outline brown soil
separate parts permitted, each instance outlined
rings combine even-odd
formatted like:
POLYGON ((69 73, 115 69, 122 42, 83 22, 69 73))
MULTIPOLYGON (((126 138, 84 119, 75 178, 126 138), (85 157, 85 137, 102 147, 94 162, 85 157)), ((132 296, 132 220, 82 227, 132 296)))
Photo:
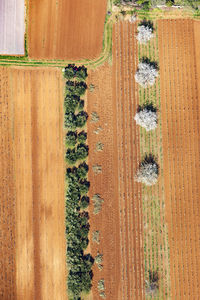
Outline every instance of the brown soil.
POLYGON ((31 0, 29 6, 29 18, 28 22, 29 26, 28 35, 29 56, 32 58, 61 59, 71 59, 76 60, 84 58, 92 59, 97 57, 100 55, 102 48, 103 34, 107 0, 75 0, 71 1, 61 0, 42 0, 31 0))
POLYGON ((200 186, 199 188, 200 174, 199 129, 199 104, 196 65, 196 60, 200 59, 195 54, 194 29, 192 20, 158 20, 160 77, 161 79, 161 98, 163 138, 163 151, 166 211, 166 219, 168 224, 169 232, 170 261, 171 281, 171 295, 172 299, 198 299, 200 292, 200 248, 199 241, 200 235, 199 202, 200 186))
POLYGON ((44 69, 31 69, 10 68, 11 84, 11 99, 13 104, 14 148, 16 189, 16 275, 17 299, 51 299, 66 299, 66 265, 65 267, 66 256, 64 214, 65 209, 64 200, 63 127, 63 85, 62 76, 60 70, 44 69))
POLYGON ((141 186, 136 183, 134 179, 140 158, 139 131, 133 118, 136 112, 138 104, 138 97, 134 77, 137 58, 137 50, 136 41, 134 38, 136 24, 131 24, 127 22, 118 23, 114 26, 113 35, 113 100, 115 101, 116 109, 117 142, 116 147, 118 162, 118 196, 120 215, 120 249, 121 271, 120 294, 118 299, 144 299, 144 277, 143 254, 143 241, 142 218, 141 186))
POLYGON ((98 280, 105 279, 105 289, 106 299, 119 299, 118 294, 118 288, 120 280, 120 264, 119 223, 118 194, 117 191, 117 173, 116 138, 116 131, 114 118, 115 116, 115 107, 112 96, 112 68, 106 64, 95 71, 89 72, 88 84, 92 83, 96 86, 93 92, 88 92, 87 97, 88 101, 87 108, 89 114, 88 127, 88 140, 90 152, 89 155, 89 180, 91 184, 89 193, 91 202, 90 209, 90 222, 91 226, 90 231, 90 247, 92 255, 95 257, 98 251, 103 255, 103 268, 100 272, 96 263, 93 269, 94 275, 92 293, 92 299, 102 299, 99 295, 97 287, 98 280), (92 198, 95 194, 99 194, 104 201, 101 206, 101 210, 98 214, 94 214, 94 206, 92 202, 92 198), (92 240, 92 233, 99 230, 99 245, 92 240), (102 168, 101 173, 96 174, 93 170, 93 165, 98 165, 102 168), (99 117, 98 121, 92 123, 92 112, 97 112, 99 117), (96 151, 96 144, 99 142, 103 143, 104 147, 102 151, 96 151), (97 134, 94 132, 99 126, 103 129, 97 134))
POLYGON ((100 272, 95 264, 94 269, 94 276, 92 293, 94 299, 101 299, 97 289, 97 284, 100 279, 105 279, 105 293, 107 299, 144 299, 144 293, 142 221, 141 193, 140 186, 134 182, 134 178, 139 160, 139 133, 134 122, 133 117, 137 107, 138 99, 135 89, 134 77, 136 54, 136 47, 134 39, 132 38, 135 26, 128 23, 120 23, 114 26, 113 39, 113 68, 106 64, 89 74, 88 84, 94 84, 95 88, 92 92, 88 91, 88 111, 90 116, 88 124, 88 138, 90 151, 89 158, 89 179, 91 183, 90 194, 90 199, 95 194, 99 194, 104 200, 101 211, 96 215, 93 214, 93 204, 90 205, 91 238, 93 232, 99 230, 99 244, 91 241, 91 251, 93 256, 96 256, 98 251, 103 255, 103 268, 100 272), (91 166, 98 165, 102 167, 101 173, 95 174, 91 166), (99 152, 95 151, 97 142, 101 142, 104 146, 103 150, 99 152), (93 122, 94 112, 100 118, 93 122))
POLYGON ((13 153, 13 147, 12 116, 12 106, 9 95, 9 73, 7 68, 1 68, 0 69, 0 134, 1 138, 0 147, 0 268, 1 272, 0 279, 0 299, 4 300, 9 299, 16 299, 15 269, 15 223, 16 219, 15 212, 15 191, 13 153))

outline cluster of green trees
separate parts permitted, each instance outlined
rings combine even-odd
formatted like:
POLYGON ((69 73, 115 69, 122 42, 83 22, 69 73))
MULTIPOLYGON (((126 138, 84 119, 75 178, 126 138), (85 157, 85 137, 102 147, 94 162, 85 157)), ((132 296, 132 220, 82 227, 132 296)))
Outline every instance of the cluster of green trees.
POLYGON ((69 270, 68 279, 68 290, 73 297, 74 300, 79 299, 81 292, 89 292, 92 285, 91 281, 92 281, 93 274, 91 269, 94 262, 94 260, 90 254, 84 254, 84 251, 87 247, 89 242, 88 238, 89 228, 90 228, 89 221, 89 213, 83 210, 88 207, 89 203, 89 198, 87 195, 90 184, 87 180, 88 166, 84 161, 77 167, 68 168, 66 172, 67 187, 66 196, 66 225, 67 247, 67 262, 69 270))
POLYGON ((76 78, 77 80, 81 80, 82 81, 86 80, 87 76, 88 76, 87 72, 87 68, 84 66, 80 66, 78 67, 74 65, 76 64, 67 64, 69 65, 65 67, 64 73, 64 77, 67 79, 71 79, 76 78))
POLYGON ((88 155, 89 149, 88 145, 87 145, 83 143, 78 143, 76 147, 70 148, 67 149, 65 159, 66 157, 66 162, 71 165, 75 164, 78 160, 85 160, 88 155))
POLYGON ((80 96, 84 95, 87 88, 87 86, 85 82, 81 81, 82 82, 71 81, 67 81, 66 84, 66 95, 64 100, 65 118, 65 128, 75 130, 76 128, 80 128, 84 126, 86 123, 88 116, 86 112, 84 110, 84 100, 80 99, 80 96))
POLYGON ((89 213, 84 209, 87 209, 90 200, 87 195, 90 185, 89 181, 87 179, 88 170, 89 168, 85 161, 88 155, 89 149, 88 145, 86 144, 87 138, 87 134, 84 130, 80 131, 80 128, 85 126, 88 116, 84 109, 84 101, 79 97, 83 96, 87 88, 86 84, 83 80, 87 79, 87 69, 83 66, 77 67, 73 64, 69 64, 65 69, 64 77, 68 79, 66 83, 66 93, 64 101, 65 117, 65 128, 68 129, 65 139, 66 151, 65 159, 68 165, 72 166, 66 170, 66 180, 67 184, 66 197, 66 226, 67 248, 68 279, 67 282, 69 295, 74 300, 80 300, 82 292, 89 292, 91 288, 93 275, 92 271, 92 267, 94 260, 90 254, 85 254, 84 251, 87 247, 89 242, 88 235, 90 227, 89 222, 89 213), (74 166, 79 162, 78 167, 74 166))

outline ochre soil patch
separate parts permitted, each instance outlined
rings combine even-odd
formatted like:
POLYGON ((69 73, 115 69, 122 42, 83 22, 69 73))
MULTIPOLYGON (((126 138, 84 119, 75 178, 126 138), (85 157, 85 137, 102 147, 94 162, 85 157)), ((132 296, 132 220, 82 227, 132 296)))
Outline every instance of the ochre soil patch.
POLYGON ((120 292, 117 299, 144 299, 144 283, 143 232, 142 204, 141 193, 141 186, 136 183, 134 179, 140 158, 139 130, 135 123, 134 118, 138 105, 138 92, 134 77, 136 69, 137 55, 137 49, 136 40, 134 37, 136 29, 136 25, 128 22, 121 22, 114 25, 113 36, 113 100, 116 106, 115 110, 117 139, 116 144, 118 175, 118 186, 116 186, 118 193, 118 197, 120 216, 120 255, 121 269, 120 292))
MULTIPOLYGON (((170 263, 171 281, 171 295, 172 299, 198 299, 200 292, 200 246, 199 242, 200 236, 200 202, 199 198, 200 190, 200 160, 199 137, 199 102, 197 68, 199 65, 195 64, 200 57, 195 55, 195 38, 200 26, 194 25, 193 20, 162 20, 158 21, 159 52, 159 56, 161 87, 161 112, 162 122, 164 175, 165 187, 166 215, 169 231, 170 263)), ((198 52, 199 39, 198 37, 196 52, 198 52)))
POLYGON ((107 0, 76 0, 70 1, 62 0, 56 1, 58 0, 31 0, 29 4, 28 37, 29 56, 32 58, 59 59, 71 59, 76 60, 86 58, 90 59, 98 57, 100 55, 102 48, 103 34, 107 0))
POLYGON ((103 255, 103 269, 100 271, 95 263, 93 268, 94 276, 93 280, 92 299, 102 299, 98 294, 97 284, 100 279, 105 279, 105 289, 106 299, 120 299, 119 294, 120 270, 120 251, 119 234, 120 232, 117 181, 118 172, 117 170, 116 137, 115 119, 116 109, 112 96, 112 68, 107 64, 94 71, 89 72, 88 84, 94 84, 95 88, 93 92, 88 91, 87 96, 87 110, 89 114, 88 126, 89 160, 89 180, 91 184, 89 192, 91 204, 90 207, 90 247, 92 255, 95 257, 98 251, 103 255), (92 201, 93 195, 98 193, 104 199, 101 210, 99 214, 93 215, 94 207, 92 201), (92 233, 99 230, 99 237, 100 243, 98 244, 92 241, 92 233), (102 168, 101 173, 95 174, 92 167, 97 164, 102 168), (92 122, 92 115, 93 111, 97 113, 100 121, 92 122), (103 151, 96 151, 96 145, 99 141, 103 144, 103 151), (98 134, 94 133, 97 129, 98 134))
POLYGON ((0 69, 0 138, 1 136, 0 145, 0 268, 1 272, 0 277, 0 299, 16 299, 15 270, 15 205, 15 192, 14 173, 13 150, 12 114, 12 107, 9 96, 9 73, 7 68, 1 68, 0 69))
POLYGON ((137 57, 135 40, 133 38, 133 34, 135 30, 135 25, 128 23, 119 23, 115 25, 113 33, 113 68, 107 64, 89 73, 88 85, 94 84, 94 91, 87 94, 89 119, 88 123, 89 163, 90 196, 91 202, 90 208, 91 240, 90 244, 92 255, 96 256, 98 250, 103 256, 103 268, 100 272, 95 264, 94 269, 94 276, 92 293, 95 300, 100 299, 97 288, 97 282, 101 279, 105 279, 105 290, 106 298, 111 299, 144 299, 144 273, 143 258, 142 213, 141 190, 140 186, 134 181, 137 165, 140 159, 139 138, 139 132, 134 121, 133 117, 136 111, 138 103, 138 97, 135 91, 135 85, 134 76, 137 57), (101 211, 96 215, 93 214, 93 206, 92 199, 93 195, 98 193, 104 200, 101 211), (92 232, 98 230, 100 234, 100 241, 99 245, 92 241, 92 232), (91 168, 95 165, 100 165, 102 168, 102 172, 96 175, 91 168), (101 142, 104 146, 102 151, 95 151, 97 142, 101 142), (100 118, 96 122, 92 122, 92 115, 95 111, 100 118))
POLYGON ((5 224, 2 223, 4 239, 1 238, 1 248, 9 247, 10 259, 5 251, 1 251, 4 260, 1 274, 2 282, 7 277, 7 282, 1 290, 7 292, 6 296, 1 299, 26 299, 30 300, 41 299, 66 299, 66 260, 64 188, 63 135, 63 86, 62 73, 56 69, 33 69, 11 68, 7 70, 1 68, 5 78, 1 78, 2 87, 1 93, 3 113, 1 115, 5 124, 0 128, 2 139, 1 146, 5 147, 2 157, 4 183, 6 184, 1 191, 2 202, 5 224), (9 99, 6 93, 7 80, 9 80, 9 99), (13 186, 15 186, 15 206, 14 206, 13 186), (13 160, 15 173, 12 172, 12 164, 13 160), (14 154, 12 154, 12 141, 14 146, 14 154), (13 252, 13 238, 14 242, 15 256, 13 252), (15 226, 15 234, 13 234, 13 226, 15 226), (16 294, 15 289, 14 278, 16 282, 16 294), (7 118, 11 111, 11 117, 7 118), (4 205, 6 201, 8 208, 4 205), (15 268, 13 265, 15 259, 15 268), (15 218, 14 209, 16 213, 15 218))

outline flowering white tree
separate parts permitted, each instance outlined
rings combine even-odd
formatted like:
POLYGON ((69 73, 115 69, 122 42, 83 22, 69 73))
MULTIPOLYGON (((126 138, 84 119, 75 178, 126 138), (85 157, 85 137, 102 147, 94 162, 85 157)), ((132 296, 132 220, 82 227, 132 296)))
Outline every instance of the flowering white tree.
POLYGON ((141 44, 145 44, 154 36, 153 31, 153 29, 147 25, 146 26, 144 25, 139 25, 137 29, 138 29, 138 33, 136 37, 136 38, 139 42, 141 44))
POLYGON ((141 86, 145 88, 149 85, 151 85, 152 86, 155 82, 156 77, 158 77, 158 71, 155 65, 154 64, 149 62, 144 61, 139 63, 137 73, 136 71, 135 78, 136 82, 140 84, 141 86))
POLYGON ((135 119, 137 125, 139 125, 144 128, 148 131, 153 130, 157 127, 157 113, 155 109, 154 110, 150 108, 147 106, 137 112, 134 118, 134 121, 135 119))
POLYGON ((153 157, 150 155, 151 156, 146 156, 146 158, 142 162, 140 165, 136 175, 135 178, 136 181, 139 182, 143 183, 148 186, 154 185, 157 182, 158 178, 158 165, 155 161, 153 157))

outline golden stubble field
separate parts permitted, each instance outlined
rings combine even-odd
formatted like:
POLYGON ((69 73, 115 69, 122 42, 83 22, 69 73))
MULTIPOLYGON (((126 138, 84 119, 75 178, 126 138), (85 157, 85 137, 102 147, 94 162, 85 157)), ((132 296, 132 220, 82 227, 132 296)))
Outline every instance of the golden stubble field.
POLYGON ((40 69, 28 68, 24 69, 15 67, 1 70, 1 98, 7 97, 3 102, 4 116, 1 120, 1 127, 5 135, 3 139, 7 140, 7 146, 3 148, 3 153, 2 157, 4 166, 4 177, 11 187, 4 188, 5 192, 0 194, 3 199, 0 206, 5 205, 5 199, 9 198, 7 213, 1 221, 0 226, 4 229, 4 222, 10 224, 6 232, 10 239, 2 239, 5 251, 0 260, 4 271, 1 280, 0 288, 2 299, 49 299, 49 295, 54 299, 67 299, 66 292, 66 249, 64 217, 65 212, 64 195, 64 181, 63 112, 63 82, 61 70, 44 68, 40 69), (10 281, 9 285, 6 277, 10 281))

